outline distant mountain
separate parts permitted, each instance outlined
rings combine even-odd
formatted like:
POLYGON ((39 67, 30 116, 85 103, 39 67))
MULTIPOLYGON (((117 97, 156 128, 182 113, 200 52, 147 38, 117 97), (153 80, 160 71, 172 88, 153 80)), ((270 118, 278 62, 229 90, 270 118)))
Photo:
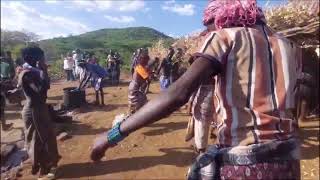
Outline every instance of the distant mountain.
POLYGON ((155 42, 162 39, 169 43, 173 42, 173 38, 162 33, 154 29, 146 27, 130 27, 128 28, 123 28, 103 29, 85 33, 77 36, 62 37, 50 39, 39 41, 40 44, 48 44, 55 47, 57 54, 64 54, 78 48, 86 51, 93 52, 97 55, 100 59, 105 57, 105 54, 109 49, 116 50, 119 52, 127 63, 133 51, 134 51, 138 48, 145 47, 150 47, 155 42))

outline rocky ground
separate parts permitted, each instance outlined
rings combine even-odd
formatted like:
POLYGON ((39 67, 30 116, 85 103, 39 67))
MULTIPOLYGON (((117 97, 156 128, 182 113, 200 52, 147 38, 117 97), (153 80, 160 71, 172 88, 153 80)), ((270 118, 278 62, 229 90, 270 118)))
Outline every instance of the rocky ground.
MULTIPOLYGON (((93 102, 95 98, 94 93, 91 89, 87 91, 87 96, 88 106, 76 110, 70 114, 73 118, 75 122, 59 125, 73 136, 63 141, 58 141, 59 151, 62 156, 62 158, 59 164, 58 175, 59 179, 167 179, 184 179, 188 167, 195 156, 189 143, 184 141, 188 118, 183 108, 162 120, 138 131, 131 135, 117 146, 107 151, 105 157, 102 162, 96 163, 92 163, 89 158, 90 149, 92 145, 92 140, 99 134, 106 131, 110 128, 115 115, 125 113, 127 109, 127 91, 128 83, 123 83, 117 87, 108 87, 104 89, 105 93, 105 106, 94 106, 93 102)), ((299 133, 302 141, 302 151, 301 172, 302 179, 319 179, 319 120, 317 119, 303 123, 299 133)), ((9 132, 5 132, 1 131, 1 145, 7 143, 19 141, 22 136, 23 123, 20 119, 20 108, 16 107, 8 107, 6 111, 8 122, 14 122, 14 129, 9 132)), ((76 84, 62 81, 58 81, 52 84, 49 94, 48 102, 54 104, 62 103, 63 93, 62 88, 76 85, 76 84)), ((22 170, 20 179, 34 179, 35 177, 30 174, 30 164, 25 163, 22 170)), ((151 85, 151 93, 147 96, 151 100, 159 91, 159 86, 157 82, 151 85)))

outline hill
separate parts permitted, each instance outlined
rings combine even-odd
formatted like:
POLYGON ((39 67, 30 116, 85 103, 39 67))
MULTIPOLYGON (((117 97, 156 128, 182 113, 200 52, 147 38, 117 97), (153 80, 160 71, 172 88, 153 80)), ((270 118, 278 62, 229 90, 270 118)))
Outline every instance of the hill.
POLYGON ((107 29, 103 29, 86 33, 76 36, 62 37, 50 39, 39 41, 39 45, 48 45, 52 48, 56 49, 55 53, 56 57, 49 57, 54 60, 54 59, 59 58, 59 54, 64 54, 73 50, 77 48, 90 52, 94 52, 97 57, 100 58, 100 63, 104 63, 101 60, 106 57, 106 52, 111 49, 116 50, 122 55, 126 64, 130 58, 131 54, 138 48, 145 47, 149 47, 161 39, 169 43, 173 42, 173 38, 170 37, 154 29, 146 27, 128 27, 130 28, 107 29))

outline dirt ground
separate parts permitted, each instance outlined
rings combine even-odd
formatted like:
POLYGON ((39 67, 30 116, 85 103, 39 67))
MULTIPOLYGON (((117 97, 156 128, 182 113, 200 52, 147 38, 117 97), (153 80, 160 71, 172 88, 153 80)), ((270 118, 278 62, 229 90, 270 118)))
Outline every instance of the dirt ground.
MULTIPOLYGON (((58 142, 59 151, 62 156, 59 166, 58 175, 59 179, 185 179, 185 175, 188 167, 191 163, 195 156, 189 143, 184 142, 184 138, 187 125, 188 116, 184 113, 185 109, 183 108, 164 119, 132 134, 122 142, 118 146, 108 150, 105 157, 102 162, 96 163, 92 163, 89 158, 90 149, 92 145, 92 141, 96 135, 106 131, 110 128, 115 115, 127 112, 127 91, 128 83, 123 83, 117 87, 108 87, 104 88, 106 105, 102 107, 92 105, 95 98, 94 93, 91 89, 87 90, 87 100, 89 105, 78 110, 78 113, 74 115, 76 122, 64 125, 70 132, 73 137, 62 142, 58 142)), ((301 173, 302 179, 319 179, 319 120, 307 121, 300 130, 300 134, 302 142, 302 150, 301 173)), ((14 141, 21 133, 22 122, 17 110, 8 110, 8 122, 14 122, 17 129, 7 133, 2 132, 1 142, 10 141, 14 141)), ((75 86, 77 84, 61 81, 52 84, 49 94, 48 102, 53 104, 62 103, 63 95, 62 89, 65 87, 75 86)), ((159 83, 153 83, 150 89, 152 93, 147 96, 150 100, 159 93, 159 83)), ((30 174, 30 165, 26 165, 23 170, 21 179, 34 179, 35 177, 30 174)))

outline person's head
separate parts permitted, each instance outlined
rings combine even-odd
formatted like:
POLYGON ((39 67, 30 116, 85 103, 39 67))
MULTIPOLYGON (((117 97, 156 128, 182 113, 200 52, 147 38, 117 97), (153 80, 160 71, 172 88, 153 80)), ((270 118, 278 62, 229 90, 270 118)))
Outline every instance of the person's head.
POLYGON ((78 66, 83 67, 81 68, 85 68, 87 63, 86 60, 83 59, 78 61, 78 66))
POLYGON ((169 51, 168 54, 167 58, 170 59, 171 59, 175 52, 173 48, 174 47, 170 47, 168 51, 169 51))
POLYGON ((22 50, 22 56, 23 60, 29 64, 34 67, 36 67, 37 63, 43 61, 44 63, 44 53, 41 48, 34 46, 30 46, 32 47, 27 47, 23 49, 22 50))
POLYGON ((264 24, 266 23, 264 15, 261 9, 257 5, 256 0, 211 0, 207 6, 204 11, 203 20, 203 24, 207 27, 209 31, 213 31, 217 29, 227 28, 232 27, 248 27, 252 26, 256 24, 264 24))
POLYGON ((72 57, 72 53, 70 52, 68 52, 67 55, 68 57, 72 57))
POLYGON ((142 66, 143 64, 143 66, 148 64, 149 58, 148 51, 144 49, 143 48, 140 52, 139 57, 138 55, 139 62, 142 66))
POLYGON ((155 61, 158 62, 160 61, 159 57, 155 57, 155 61))
POLYGON ((76 48, 75 53, 79 54, 77 53, 80 53, 80 49, 77 49, 76 48))
POLYGON ((178 48, 177 51, 177 56, 180 57, 183 55, 183 50, 180 48, 178 48))

